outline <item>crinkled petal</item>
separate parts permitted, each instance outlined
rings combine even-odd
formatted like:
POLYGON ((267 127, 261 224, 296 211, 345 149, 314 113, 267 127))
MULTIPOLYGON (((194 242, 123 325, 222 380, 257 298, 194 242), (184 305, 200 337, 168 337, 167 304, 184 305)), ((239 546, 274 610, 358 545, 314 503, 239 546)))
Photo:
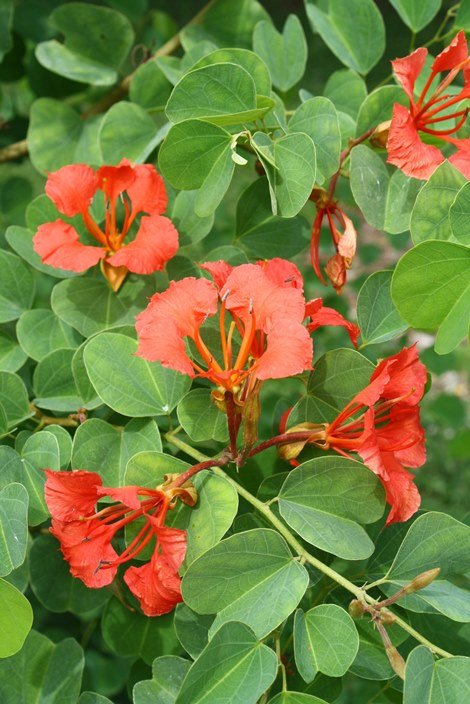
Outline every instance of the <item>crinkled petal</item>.
POLYGON ((340 326, 345 328, 354 346, 357 347, 358 339, 360 335, 360 328, 355 324, 347 320, 337 310, 323 306, 323 302, 321 298, 317 298, 310 301, 306 304, 305 313, 306 318, 311 318, 307 325, 307 330, 311 333, 320 327, 325 326, 340 326))
POLYGON ((103 486, 98 488, 98 495, 101 497, 107 496, 118 502, 123 504, 131 509, 141 509, 141 501, 139 496, 142 496, 144 500, 148 498, 155 498, 155 502, 165 499, 163 492, 156 490, 152 490, 152 497, 149 497, 148 493, 150 490, 134 485, 127 485, 129 486, 115 487, 111 487, 103 486), (141 494, 143 489, 146 493, 145 495, 141 494))
POLYGON ((354 225, 350 218, 342 211, 341 215, 344 222, 344 230, 340 237, 337 249, 339 254, 346 259, 351 260, 354 258, 356 251, 357 237, 357 233, 354 225))
POLYGON ((155 215, 160 215, 165 212, 168 200, 164 182, 162 178, 153 165, 149 164, 143 164, 134 166, 135 179, 132 184, 127 187, 127 192, 131 201, 133 213, 142 212, 155 215))
POLYGON ((261 260, 257 264, 262 267, 267 276, 277 285, 283 288, 296 288, 303 292, 303 278, 297 266, 288 260, 280 258, 274 258, 266 261, 261 260))
POLYGON ((387 467, 388 479, 380 478, 386 492, 386 501, 391 507, 386 523, 388 525, 393 523, 406 521, 414 515, 419 508, 421 502, 421 498, 418 490, 414 482, 414 476, 403 468, 399 462, 391 455, 385 452, 383 457, 385 466, 387 467))
POLYGON ((393 109, 393 113, 387 142, 388 162, 398 167, 407 175, 418 179, 427 180, 439 165, 444 162, 445 158, 437 147, 423 143, 420 138, 411 114, 404 106, 396 103, 393 109))
POLYGON ((33 239, 34 251, 41 256, 42 262, 50 266, 80 273, 97 264, 105 255, 105 250, 97 246, 85 245, 80 242, 78 233, 73 227, 62 220, 58 220, 40 225, 33 239))
POLYGON ((470 180, 470 149, 459 149, 449 158, 449 162, 453 164, 466 178, 470 180))
POLYGON ((96 192, 98 187, 98 178, 92 168, 84 164, 74 164, 65 166, 54 172, 49 173, 45 188, 46 193, 56 206, 59 211, 68 217, 72 217, 87 211, 96 192))
POLYGON ((407 348, 403 348, 400 352, 385 359, 376 368, 371 377, 372 381, 381 375, 383 369, 386 369, 390 376, 389 380, 383 390, 382 394, 385 399, 397 399, 401 397, 405 397, 404 402, 409 405, 415 405, 422 399, 427 381, 427 372, 426 368, 419 359, 416 347, 416 344, 407 348))
POLYGON ((394 74, 400 83, 410 99, 413 103, 414 86, 417 78, 424 67, 428 50, 422 47, 417 49, 409 55, 405 57, 397 59, 391 62, 394 74))
POLYGON ((219 290, 224 286, 228 277, 234 268, 228 263, 222 260, 217 260, 219 261, 207 262, 202 263, 198 266, 210 274, 215 284, 219 290))
POLYGON ((347 270, 345 258, 338 253, 330 258, 325 267, 325 272, 332 284, 338 294, 340 294, 342 289, 346 282, 346 274, 347 270))
POLYGON ((96 473, 83 470, 67 471, 53 471, 46 468, 45 498, 49 511, 52 517, 61 521, 75 520, 82 516, 88 516, 93 514, 100 495, 99 491, 102 484, 101 477, 96 473))
POLYGON ((468 48, 465 33, 463 30, 458 33, 447 47, 437 55, 432 65, 432 69, 433 73, 436 73, 450 70, 462 63, 468 58, 468 48))
POLYGON ((164 556, 160 554, 157 559, 141 566, 128 568, 124 575, 124 580, 130 590, 139 601, 143 613, 148 616, 158 616, 170 612, 182 599, 180 587, 181 579, 173 570, 164 556))
POLYGON ((98 169, 97 175, 99 187, 105 194, 107 198, 113 201, 124 191, 128 190, 134 182, 136 177, 134 169, 129 160, 123 158, 118 166, 103 166, 98 169))
POLYGON ((273 325, 268 331, 266 337, 266 350, 259 358, 256 363, 254 374, 259 380, 282 378, 297 375, 312 368, 313 344, 309 333, 301 324, 285 320, 283 324, 273 325))
POLYGON ((178 249, 178 233, 171 220, 163 216, 158 215, 142 216, 140 227, 134 240, 121 248, 106 261, 114 267, 126 266, 129 271, 139 274, 149 274, 163 269, 167 261, 175 255, 178 249))

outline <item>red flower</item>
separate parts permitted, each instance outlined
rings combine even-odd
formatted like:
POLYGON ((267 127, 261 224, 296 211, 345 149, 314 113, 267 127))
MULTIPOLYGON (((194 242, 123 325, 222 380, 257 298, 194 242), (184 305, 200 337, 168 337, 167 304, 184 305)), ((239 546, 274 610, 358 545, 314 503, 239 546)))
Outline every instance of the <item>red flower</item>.
POLYGON ((324 306, 322 298, 318 298, 312 300, 306 304, 305 315, 308 320, 307 328, 311 333, 320 327, 328 325, 331 326, 340 326, 345 328, 354 346, 357 348, 358 339, 360 335, 360 329, 357 325, 346 320, 339 312, 332 308, 324 306))
POLYGON ((470 139, 461 139, 449 136, 458 131, 466 121, 468 108, 453 111, 448 109, 470 97, 470 62, 465 34, 462 30, 452 41, 435 59, 431 67, 431 72, 418 98, 414 96, 415 83, 424 66, 428 52, 426 48, 418 48, 408 56, 392 61, 394 73, 411 101, 409 109, 395 103, 387 142, 388 162, 398 167, 407 175, 420 179, 428 179, 439 165, 445 161, 445 157, 437 147, 423 142, 420 137, 420 132, 456 146, 457 150, 449 159, 466 177, 470 179, 470 139), (445 92, 460 71, 463 72, 464 86, 456 95, 445 92), (428 96, 429 89, 436 76, 442 72, 448 72, 446 77, 442 80, 432 94, 428 96), (439 123, 455 119, 454 126, 439 130, 439 123))
MULTIPOLYGON (((298 429, 308 429, 312 433, 306 441, 281 448, 281 454, 288 460, 298 455, 307 442, 325 450, 331 449, 346 457, 352 452, 358 453, 367 466, 378 475, 386 491, 386 499, 391 508, 386 524, 409 519, 420 506, 420 495, 413 481, 413 475, 403 468, 419 468, 425 461, 424 432, 420 424, 418 404, 422 398, 427 378, 426 368, 418 359, 416 348, 412 346, 382 361, 372 374, 369 385, 353 398, 331 423, 312 424, 308 423, 298 429)), ((288 432, 295 432, 296 428, 291 428, 288 432)))
POLYGON ((81 579, 88 587, 99 588, 110 584, 116 575, 118 566, 133 559, 153 540, 155 545, 150 562, 140 567, 129 567, 123 577, 132 593, 137 597, 145 614, 151 616, 160 615, 169 611, 181 600, 179 569, 184 559, 186 547, 186 531, 164 527, 164 522, 168 509, 172 507, 176 496, 192 506, 195 502, 195 495, 189 488, 165 489, 165 485, 154 490, 135 486, 116 488, 102 486, 101 478, 97 473, 80 470, 71 472, 59 472, 46 470, 45 499, 52 517, 51 533, 59 540, 64 557, 69 563, 72 575, 81 579), (111 542, 118 530, 138 519, 144 518, 144 523, 137 535, 119 556, 111 542), (96 512, 96 505, 105 495, 119 502, 96 512))
POLYGON ((230 390, 241 404, 266 379, 289 377, 310 369, 312 360, 312 342, 303 322, 305 311, 301 274, 294 265, 282 259, 275 259, 270 261, 232 267, 224 262, 207 263, 202 266, 214 276, 215 284, 205 279, 188 278, 172 283, 165 292, 154 294, 146 310, 137 317, 136 329, 139 337, 139 345, 137 354, 151 361, 157 361, 192 377, 199 376, 208 378, 224 392, 230 390), (220 339, 220 349, 217 354, 208 348, 202 338, 201 325, 218 312, 219 316, 218 327, 220 339), (189 353, 185 341, 187 337, 192 341, 199 356, 189 353), (240 345, 236 356, 233 347, 234 335, 240 336, 240 345), (231 315, 231 321, 226 328, 227 313, 231 315))
POLYGON ((96 172, 89 166, 82 164, 69 165, 49 174, 45 189, 47 194, 61 213, 70 218, 80 215, 88 232, 99 246, 84 244, 75 228, 61 219, 40 225, 33 239, 35 251, 40 255, 44 263, 56 267, 77 272, 82 272, 101 261, 102 269, 114 290, 118 290, 128 271, 140 274, 148 274, 162 269, 167 261, 174 256, 178 248, 178 233, 170 220, 162 215, 168 202, 163 180, 151 164, 133 166, 124 158, 118 166, 103 166, 96 172), (95 221, 90 212, 91 203, 99 190, 104 194, 105 223, 102 227, 95 221), (124 241, 139 213, 147 213, 140 218, 140 224, 134 239, 126 244, 124 241), (123 221, 119 224, 118 203, 123 221))

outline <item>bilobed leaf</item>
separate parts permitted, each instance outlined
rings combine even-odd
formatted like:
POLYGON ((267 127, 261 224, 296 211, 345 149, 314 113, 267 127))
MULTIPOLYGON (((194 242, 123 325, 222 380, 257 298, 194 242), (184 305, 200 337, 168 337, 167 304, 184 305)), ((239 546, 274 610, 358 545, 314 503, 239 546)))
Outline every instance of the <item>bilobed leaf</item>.
POLYGON ((367 74, 381 57, 385 49, 385 31, 383 19, 375 3, 371 0, 328 0, 328 14, 319 9, 311 0, 306 0, 306 11, 314 31, 318 32, 329 48, 340 60, 345 65, 361 74, 367 74))
POLYGON ((256 25, 253 35, 253 49, 263 60, 269 69, 273 85, 281 91, 285 92, 295 85, 302 77, 305 71, 307 56, 307 45, 303 29, 299 19, 296 15, 290 14, 286 21, 282 33, 278 32, 270 21, 261 21, 256 25))
POLYGON ((322 604, 305 613, 300 609, 296 612, 294 628, 294 645, 296 666, 306 683, 312 682, 318 672, 335 677, 340 677, 348 670, 355 658, 359 647, 359 637, 353 620, 343 608, 333 604, 322 604))
POLYGON ((227 417, 216 407, 211 398, 210 391, 203 389, 194 389, 187 394, 180 402, 177 409, 178 419, 188 436, 195 442, 203 442, 207 440, 214 439, 220 442, 227 442, 228 437, 227 424, 227 417))
POLYGON ((165 474, 181 473, 189 469, 190 465, 182 460, 162 452, 150 451, 143 451, 132 456, 129 460, 126 467, 124 478, 124 485, 132 484, 152 488, 159 484, 163 483, 165 474))
POLYGON ((435 345, 436 352, 441 355, 451 352, 468 332, 470 303, 470 249, 458 244, 430 240, 419 244, 404 255, 398 262, 392 279, 391 294, 398 311, 409 325, 431 331, 438 329, 435 345))
POLYGON ((407 323, 400 316, 392 300, 390 290, 393 271, 376 271, 368 277, 360 290, 357 301, 357 317, 363 345, 375 344, 392 339, 403 333, 408 327, 407 323))
POLYGON ((170 655, 156 658, 152 665, 152 679, 137 682, 133 690, 133 700, 134 704, 155 704, 156 701, 162 704, 174 704, 182 683, 191 665, 190 661, 184 659, 180 657, 170 655))
POLYGON ((271 92, 271 77, 267 66, 258 54, 246 49, 236 48, 221 48, 206 55, 193 65, 192 70, 198 69, 209 65, 227 62, 238 65, 245 69, 254 81, 257 95, 269 96, 271 92))
POLYGON ((400 169, 395 170, 390 179, 387 192, 387 198, 385 212, 385 220, 383 225, 383 229, 390 234, 397 234, 409 230, 413 208, 417 197, 422 187, 422 181, 406 176, 400 169))
POLYGON ((223 625, 217 632, 190 669, 185 678, 175 704, 200 704, 219 701, 228 701, 232 704, 255 704, 261 695, 274 681, 277 670, 277 659, 274 651, 258 641, 256 636, 249 627, 242 623, 232 621, 223 625))
POLYGON ((45 502, 44 497, 45 469, 60 470, 60 458, 59 445, 56 437, 47 431, 42 431, 29 437, 26 441, 21 451, 21 459, 15 467, 14 481, 19 481, 26 487, 29 497, 29 524, 34 526, 40 524, 50 515, 45 502))
POLYGON ((14 338, 7 334, 0 333, 0 371, 6 371, 15 372, 23 366, 27 359, 27 355, 14 338))
POLYGON ((223 46, 251 48, 253 31, 259 21, 269 19, 269 15, 260 3, 256 0, 218 0, 208 11, 204 17, 203 26, 213 37, 217 43, 223 46))
POLYGON ((404 704, 454 704, 466 702, 470 696, 470 657, 459 657, 443 658, 436 661, 431 652, 427 647, 420 645, 409 654, 406 664, 406 672, 404 692, 404 704))
MULTIPOLYGON (((18 652, 22 647, 26 637, 31 628, 33 620, 33 612, 30 603, 16 587, 4 580, 0 578, 0 673, 2 669, 2 658, 8 658, 18 652)), ((9 699, 4 699, 5 704, 16 704, 14 698, 19 692, 23 691, 23 683, 20 682, 19 689, 13 690, 13 696, 9 695, 9 699)), ((5 687, 6 681, 5 676, 3 676, 3 687, 5 687)), ((2 691, 2 682, 0 682, 0 694, 2 691)), ((10 685, 11 687, 11 680, 7 678, 10 685)))
POLYGON ((62 704, 76 701, 79 695, 84 662, 83 650, 74 638, 67 638, 55 644, 45 636, 33 630, 28 635, 21 650, 8 660, 0 661, 0 701, 4 704, 18 704, 18 692, 22 692, 22 698, 25 703, 30 704, 38 702, 52 704, 62 704))
POLYGON ((67 46, 62 44, 55 40, 51 40, 38 44, 35 50, 35 55, 40 64, 50 71, 75 81, 98 86, 111 86, 117 79, 118 75, 116 71, 112 68, 71 51, 67 46))
POLYGON ((105 403, 118 412, 131 417, 143 417, 169 414, 189 388, 191 383, 190 378, 163 366, 157 362, 149 362, 135 355, 137 348, 137 341, 118 333, 103 333, 89 340, 84 352, 84 359, 89 377, 99 396, 105 403))
POLYGON ((396 10, 405 24, 415 33, 417 33, 429 24, 438 12, 442 4, 442 0, 421 0, 418 3, 413 0, 390 0, 390 2, 396 10))
POLYGON ((7 485, 0 490, 0 576, 5 576, 21 565, 25 560, 28 531, 27 515, 28 509, 28 495, 25 487, 18 483, 12 483, 7 485))
POLYGON ((450 225, 453 237, 458 243, 468 246, 470 246, 470 230, 468 226, 470 211, 470 185, 467 181, 458 192, 453 202, 450 207, 449 213, 450 225))
POLYGON ((172 126, 165 139, 159 151, 159 167, 162 173, 174 187, 183 190, 190 190, 198 188, 202 185, 209 172, 225 151, 229 151, 232 137, 225 129, 214 124, 200 120, 190 119, 172 126))
POLYGON ((205 553, 189 566, 182 583, 183 600, 196 612, 205 614, 218 613, 211 629, 213 634, 223 624, 234 619, 241 619, 261 638, 282 622, 296 607, 304 593, 308 583, 308 576, 304 567, 294 560, 283 538, 273 530, 256 529, 230 536, 205 553))
POLYGON ((58 412, 75 412, 86 405, 80 397, 73 377, 71 365, 75 350, 73 349, 58 348, 43 357, 35 369, 33 377, 33 386, 36 397, 33 402, 39 407, 58 412))
POLYGON ((39 361, 58 348, 77 348, 82 338, 68 325, 58 318, 50 309, 36 309, 23 312, 18 321, 16 330, 19 342, 24 351, 34 360, 39 361))
POLYGON ((274 141, 274 159, 276 167, 272 185, 277 203, 279 214, 286 218, 297 215, 309 197, 315 182, 316 172, 316 150, 312 139, 306 134, 300 133, 288 134, 274 141))
POLYGON ((2 323, 14 320, 20 317, 21 313, 30 308, 32 304, 35 292, 35 282, 34 275, 21 259, 15 255, 2 250, 0 252, 0 269, 2 273, 0 280, 0 322, 2 323))
POLYGON ((32 415, 29 407, 28 394, 25 384, 17 374, 5 371, 0 371, 0 400, 7 422, 9 428, 16 426, 24 420, 32 415))
POLYGON ((83 357, 83 354, 87 341, 86 339, 75 352, 72 361, 71 368, 76 387, 79 394, 87 408, 90 410, 102 405, 102 401, 97 394, 89 378, 83 357))
POLYGON ((418 194, 412 213, 410 227, 411 235, 415 245, 427 240, 441 240, 456 241, 451 227, 449 210, 462 186, 467 182, 463 174, 447 161, 438 167, 418 194))
POLYGON ((149 114, 140 106, 126 101, 122 101, 112 106, 106 113, 99 130, 99 142, 104 162, 108 164, 117 164, 125 157, 136 163, 143 163, 150 154, 163 139, 166 133, 165 127, 159 130, 149 114))
POLYGON ((378 479, 367 467, 356 461, 338 457, 322 457, 308 461, 290 472, 279 493, 279 509, 282 517, 303 539, 321 549, 346 559, 357 560, 369 557, 375 549, 372 542, 360 524, 367 524, 379 519, 383 515, 384 505, 384 492, 378 479))
POLYGON ((349 69, 341 69, 332 73, 325 84, 324 94, 334 105, 336 109, 355 119, 357 116, 359 108, 364 101, 367 95, 367 89, 364 79, 354 71, 349 69))
POLYGON ((316 182, 320 184, 338 170, 341 147, 341 138, 337 114, 334 104, 326 97, 317 97, 306 100, 299 106, 289 121, 288 126, 290 132, 303 132, 311 138, 315 146, 317 171, 316 182))
POLYGON ((207 644, 209 631, 214 619, 213 615, 204 615, 198 614, 192 610, 184 603, 179 603, 176 608, 174 621, 174 625, 177 637, 185 651, 194 659, 198 657, 207 644))

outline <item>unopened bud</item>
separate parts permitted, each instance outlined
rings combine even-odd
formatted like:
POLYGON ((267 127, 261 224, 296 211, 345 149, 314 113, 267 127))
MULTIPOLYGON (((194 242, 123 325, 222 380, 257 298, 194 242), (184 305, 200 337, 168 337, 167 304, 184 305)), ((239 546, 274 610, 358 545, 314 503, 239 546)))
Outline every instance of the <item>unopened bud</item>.
POLYGON ((350 603, 348 607, 348 611, 350 615, 354 618, 360 618, 364 614, 365 610, 364 604, 358 599, 353 599, 350 603))
POLYGON ((394 646, 390 645, 391 646, 386 646, 385 651, 391 666, 393 670, 400 678, 404 680, 405 676, 405 662, 403 658, 394 646))
POLYGON ((186 481, 182 486, 176 487, 172 487, 171 485, 180 475, 176 473, 172 473, 164 475, 164 483, 157 487, 157 489, 165 493, 171 501, 178 498, 184 503, 190 506, 194 506, 197 502, 198 496, 196 489, 190 480, 186 481))
POLYGON ((387 143, 391 122, 390 120, 380 123, 376 128, 370 137, 369 140, 372 145, 379 148, 385 148, 387 143))
POLYGON ((242 411, 243 425, 243 443, 245 447, 250 448, 257 442, 258 436, 258 428, 261 410, 259 397, 259 393, 253 393, 248 396, 242 411))
POLYGON ((403 588, 403 594, 411 594, 415 592, 424 588, 430 584, 436 579, 440 572, 440 568, 434 568, 424 572, 417 576, 408 584, 403 588))
POLYGON ((380 611, 380 621, 385 625, 390 625, 396 622, 396 616, 390 612, 388 611, 380 611))
MULTIPOLYGON (((289 460, 295 459, 299 455, 311 438, 307 437, 307 439, 296 442, 283 444, 279 446, 279 455, 282 459, 289 460)), ((304 422, 289 428, 286 432, 286 434, 298 433, 305 431, 312 431, 312 437, 317 435, 319 428, 321 428, 320 433, 324 433, 324 426, 322 423, 321 425, 308 422, 304 422)))

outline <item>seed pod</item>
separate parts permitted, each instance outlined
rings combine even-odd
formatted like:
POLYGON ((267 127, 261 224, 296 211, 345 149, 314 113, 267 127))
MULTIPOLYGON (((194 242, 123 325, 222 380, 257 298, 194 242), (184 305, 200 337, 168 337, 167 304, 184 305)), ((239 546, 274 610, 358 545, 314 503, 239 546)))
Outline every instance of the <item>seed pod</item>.
POLYGON ((391 666, 393 670, 400 678, 404 680, 405 676, 405 662, 403 658, 394 646, 386 646, 385 650, 391 666))

